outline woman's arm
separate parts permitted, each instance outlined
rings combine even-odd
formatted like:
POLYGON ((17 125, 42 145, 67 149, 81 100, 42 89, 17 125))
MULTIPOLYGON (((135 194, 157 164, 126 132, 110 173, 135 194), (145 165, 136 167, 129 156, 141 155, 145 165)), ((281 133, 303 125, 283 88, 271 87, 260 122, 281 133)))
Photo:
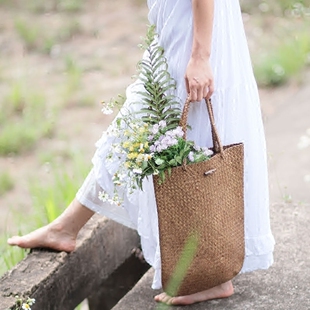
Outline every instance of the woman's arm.
POLYGON ((209 60, 211 51, 212 31, 213 27, 214 7, 214 0, 192 0, 193 22, 193 42, 191 56, 187 68, 185 76, 186 85, 191 101, 199 101, 205 98, 210 98, 214 90, 214 83, 212 71, 209 60))

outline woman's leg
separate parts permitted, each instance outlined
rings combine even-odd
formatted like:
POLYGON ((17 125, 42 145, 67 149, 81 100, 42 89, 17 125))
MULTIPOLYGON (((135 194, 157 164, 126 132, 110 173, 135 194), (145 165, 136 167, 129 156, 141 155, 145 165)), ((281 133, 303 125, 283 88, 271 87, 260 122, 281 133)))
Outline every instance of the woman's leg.
POLYGON ((74 250, 76 245, 76 238, 79 231, 92 216, 95 213, 84 206, 76 199, 74 199, 65 211, 56 219, 51 223, 28 234, 24 236, 15 236, 8 239, 8 245, 17 246, 24 248, 36 248, 41 247, 54 249, 56 250, 70 252, 74 250))
POLYGON ((155 296, 155 301, 164 303, 170 305, 188 305, 196 303, 213 299, 226 298, 234 294, 234 289, 231 281, 227 282, 213 288, 194 294, 185 296, 172 297, 168 295, 165 293, 155 296))

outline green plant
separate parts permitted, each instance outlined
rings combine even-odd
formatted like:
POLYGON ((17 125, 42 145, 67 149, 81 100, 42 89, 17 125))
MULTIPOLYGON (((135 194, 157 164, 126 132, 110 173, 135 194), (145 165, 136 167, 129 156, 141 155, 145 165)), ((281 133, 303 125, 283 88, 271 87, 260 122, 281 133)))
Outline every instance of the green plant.
MULTIPOLYGON (((33 220, 25 222, 21 215, 15 214, 15 218, 19 224, 19 235, 23 235, 27 231, 31 231, 49 223, 59 216, 74 197, 79 187, 89 170, 89 165, 84 163, 84 162, 80 156, 76 155, 70 159, 73 164, 72 171, 70 172, 54 165, 51 173, 52 179, 50 182, 34 181, 30 181, 30 190, 33 200, 33 214, 29 216, 33 220)), ((13 267, 28 254, 25 250, 15 247, 9 247, 6 242, 7 236, 3 236, 0 240, 0 275, 13 267)))
POLYGON ((66 24, 62 26, 58 32, 59 32, 58 39, 63 42, 64 41, 66 41, 70 39, 74 36, 81 33, 82 31, 82 29, 81 25, 78 21, 74 20, 69 20, 66 24))
POLYGON ((76 12, 81 10, 83 6, 83 1, 81 0, 61 0, 63 1, 58 1, 58 6, 59 10, 67 12, 76 12))
POLYGON ((89 166, 84 163, 80 157, 75 155, 71 160, 74 163, 73 172, 64 171, 58 168, 56 164, 51 164, 52 178, 52 182, 49 184, 31 181, 30 189, 33 199, 33 207, 35 211, 34 218, 35 226, 40 227, 52 221, 60 215, 73 199, 79 187, 89 170, 89 166))
POLYGON ((11 113, 16 113, 21 114, 25 107, 25 102, 24 93, 23 89, 22 84, 17 82, 13 84, 11 89, 4 101, 7 103, 6 108, 7 111, 8 109, 11 113))
POLYGON ((35 299, 33 298, 27 297, 21 296, 23 297, 18 296, 14 296, 16 297, 16 301, 15 306, 12 310, 31 310, 31 306, 35 304, 35 299))
POLYGON ((65 66, 65 71, 67 75, 67 82, 65 85, 66 91, 65 89, 66 96, 64 97, 69 97, 78 90, 81 84, 82 74, 82 70, 78 65, 76 61, 69 55, 67 55, 64 60, 65 66))
POLYGON ((20 19, 20 20, 15 21, 15 29, 18 34, 23 41, 25 45, 28 50, 32 50, 36 48, 37 47, 39 34, 40 34, 39 29, 36 25, 31 25, 30 23, 20 19))
MULTIPOLYGON (((9 247, 6 242, 7 236, 2 236, 0 240, 0 254, 1 252, 0 259, 0 276, 12 268, 19 262, 26 257, 27 253, 27 251, 23 249, 15 247, 9 247)), ((21 234, 21 231, 18 232, 21 234)))
POLYGON ((56 113, 56 109, 48 109, 46 103, 45 97, 41 94, 30 90, 26 92, 18 83, 17 85, 13 85, 12 90, 5 100, 5 112, 6 118, 4 118, 0 125, 0 156, 11 154, 18 154, 24 151, 30 150, 42 137, 50 137, 52 134, 54 126, 54 118, 56 113))
MULTIPOLYGON (((170 279, 166 289, 166 293, 170 296, 176 296, 182 282, 186 275, 187 271, 192 263, 195 255, 197 251, 199 239, 197 234, 193 232, 188 238, 185 243, 184 247, 177 263, 174 271, 170 279)), ((170 306, 166 304, 160 304, 157 306, 157 310, 163 310, 170 309, 170 306)))
POLYGON ((310 38, 307 32, 302 32, 294 36, 288 37, 272 50, 270 50, 256 59, 254 63, 254 72, 259 85, 266 86, 275 86, 280 85, 286 82, 291 78, 299 74, 309 61, 310 49, 310 38))
POLYGON ((44 1, 36 0, 32 0, 27 3, 26 2, 26 6, 32 11, 36 13, 53 12, 63 12, 67 13, 76 12, 80 11, 83 7, 83 3, 84 4, 82 0, 48 0, 44 1))
POLYGON ((11 176, 8 172, 2 172, 4 171, 0 172, 0 197, 7 192, 14 188, 14 184, 13 180, 11 176))

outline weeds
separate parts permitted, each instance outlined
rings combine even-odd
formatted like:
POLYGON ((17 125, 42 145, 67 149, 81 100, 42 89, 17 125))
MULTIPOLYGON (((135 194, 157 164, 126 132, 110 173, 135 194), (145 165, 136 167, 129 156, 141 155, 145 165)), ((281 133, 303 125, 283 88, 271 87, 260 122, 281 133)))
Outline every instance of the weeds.
POLYGON ((8 172, 0 172, 0 197, 6 193, 7 192, 14 188, 14 182, 11 176, 8 172))
POLYGON ((37 42, 39 35, 39 30, 37 26, 31 25, 25 21, 21 20, 17 20, 15 23, 15 29, 18 34, 23 41, 23 42, 28 50, 32 50, 36 48, 38 43, 37 42))
POLYGON ((263 55, 257 56, 254 67, 255 74, 259 85, 266 86, 275 86, 283 84, 293 77, 298 76, 309 62, 310 50, 310 38, 306 31, 286 39, 285 41, 280 43, 272 50, 267 52, 263 55))
MULTIPOLYGON (((89 166, 85 164, 80 156, 76 155, 70 159, 73 163, 72 173, 65 171, 55 165, 51 165, 53 169, 51 170, 52 178, 52 182, 42 182, 42 180, 32 181, 30 183, 30 189, 33 200, 33 214, 28 215, 26 216, 32 219, 25 222, 24 218, 18 217, 16 214, 15 218, 20 223, 16 226, 20 227, 19 231, 19 235, 23 234, 27 231, 31 231, 49 223, 59 216, 72 200, 86 175, 89 170, 89 166)), ((14 266, 26 256, 27 252, 24 250, 14 247, 9 247, 6 243, 6 237, 2 237, 0 240, 0 275, 14 266)))
POLYGON ((3 156, 11 154, 19 154, 22 152, 29 150, 43 137, 50 137, 53 132, 55 111, 49 111, 46 105, 46 101, 43 95, 30 91, 26 94, 18 84, 12 86, 11 91, 5 100, 5 105, 6 109, 3 108, 5 117, 2 120, 0 127, 0 156, 3 156))

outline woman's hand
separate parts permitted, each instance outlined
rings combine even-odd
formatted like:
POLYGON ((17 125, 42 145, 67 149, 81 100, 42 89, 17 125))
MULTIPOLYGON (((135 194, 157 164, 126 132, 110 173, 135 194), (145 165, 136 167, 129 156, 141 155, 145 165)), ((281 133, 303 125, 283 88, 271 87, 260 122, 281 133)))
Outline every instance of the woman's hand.
POLYGON ((185 80, 186 86, 190 101, 194 102, 196 101, 200 101, 205 98, 208 99, 210 98, 214 91, 214 80, 212 70, 210 64, 209 58, 197 58, 191 57, 188 64, 185 75, 185 80))
POLYGON ((209 59, 212 50, 211 46, 214 14, 214 0, 192 0, 193 22, 193 41, 191 55, 185 74, 185 80, 188 94, 191 101, 200 101, 204 98, 209 99, 214 91, 214 79, 209 59))

